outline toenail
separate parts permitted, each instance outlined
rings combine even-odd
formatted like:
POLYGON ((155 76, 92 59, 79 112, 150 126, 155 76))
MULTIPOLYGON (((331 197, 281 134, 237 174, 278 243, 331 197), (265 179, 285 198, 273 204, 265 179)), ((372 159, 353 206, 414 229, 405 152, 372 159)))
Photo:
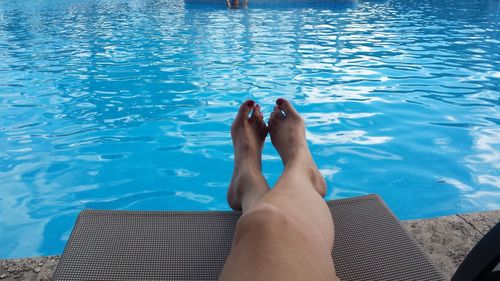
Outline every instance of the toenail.
POLYGON ((253 107, 255 103, 253 100, 249 100, 247 104, 249 107, 253 107))
POLYGON ((284 102, 284 99, 280 98, 278 98, 276 102, 277 104, 281 106, 284 102))

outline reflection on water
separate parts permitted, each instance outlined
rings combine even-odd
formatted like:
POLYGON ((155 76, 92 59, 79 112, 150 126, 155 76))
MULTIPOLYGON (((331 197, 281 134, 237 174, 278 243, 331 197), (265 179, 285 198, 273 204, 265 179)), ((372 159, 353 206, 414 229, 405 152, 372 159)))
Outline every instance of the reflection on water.
MULTIPOLYGON (((226 210, 225 193, 231 174, 233 157, 229 129, 238 104, 249 97, 258 101, 268 115, 277 96, 292 99, 306 120, 308 140, 315 158, 330 187, 327 199, 379 193, 400 218, 407 219, 500 208, 500 134, 499 91, 500 75, 499 2, 485 0, 363 1, 307 7, 259 6, 258 0, 249 9, 231 10, 215 5, 200 4, 186 5, 181 1, 68 0, 64 1, 4 1, 0 3, 0 241, 0 258, 61 253, 78 212, 84 208, 121 209, 226 210)), ((264 150, 264 172, 270 183, 275 183, 283 164, 268 141, 264 150)))

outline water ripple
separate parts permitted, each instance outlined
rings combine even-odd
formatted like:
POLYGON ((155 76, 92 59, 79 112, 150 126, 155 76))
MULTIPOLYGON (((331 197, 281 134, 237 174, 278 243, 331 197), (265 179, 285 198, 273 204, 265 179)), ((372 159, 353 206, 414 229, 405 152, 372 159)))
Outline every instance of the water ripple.
MULTIPOLYGON (((0 258, 61 253, 79 209, 88 208, 214 210, 227 209, 225 193, 232 173, 233 155, 229 130, 237 107, 244 99, 253 98, 259 102, 267 117, 277 96, 292 99, 307 123, 307 137, 314 157, 330 188, 328 199, 378 192, 401 219, 408 219, 500 208, 500 110, 500 39, 499 2, 488 0, 391 0, 341 0, 313 3, 253 0, 247 10, 227 10, 223 1, 201 0, 126 1, 122 0, 68 0, 64 1, 0 1, 0 236, 0 258)), ((264 173, 271 185, 276 181, 283 168, 278 155, 268 139, 263 152, 264 173)))

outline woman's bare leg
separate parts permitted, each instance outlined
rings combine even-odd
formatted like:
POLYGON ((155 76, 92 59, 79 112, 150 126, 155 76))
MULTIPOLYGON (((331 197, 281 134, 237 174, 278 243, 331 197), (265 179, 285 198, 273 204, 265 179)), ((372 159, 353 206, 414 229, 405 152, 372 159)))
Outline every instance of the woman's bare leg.
POLYGON ((266 180, 262 174, 261 154, 265 139, 268 133, 268 129, 263 119, 263 115, 260 111, 260 106, 256 105, 254 101, 248 100, 241 105, 231 129, 231 133, 233 144, 235 161, 233 174, 230 186, 227 195, 227 199, 231 209, 247 211, 266 193, 270 190, 266 180), (249 117, 250 111, 252 115, 249 117))
MULTIPOLYGON (((334 232, 330 212, 323 198, 326 191, 326 185, 313 160, 307 146, 303 120, 288 101, 280 99, 269 120, 269 130, 272 142, 282 158, 285 169, 272 191, 259 193, 259 199, 246 201, 245 197, 249 192, 240 193, 241 198, 231 197, 237 202, 248 202, 243 209, 243 214, 238 222, 233 241, 232 248, 219 280, 337 280, 331 256, 334 232), (285 113, 286 117, 282 116, 281 111, 285 113)), ((257 186, 249 185, 248 189, 257 186)))

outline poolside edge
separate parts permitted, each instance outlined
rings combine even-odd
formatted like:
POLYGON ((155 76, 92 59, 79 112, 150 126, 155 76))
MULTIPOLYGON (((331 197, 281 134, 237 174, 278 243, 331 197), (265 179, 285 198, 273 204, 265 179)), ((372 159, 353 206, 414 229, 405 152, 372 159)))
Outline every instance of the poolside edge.
MULTIPOLYGON (((403 225, 417 241, 431 259, 449 280, 458 266, 470 250, 492 226, 499 222, 500 218, 500 210, 466 214, 461 214, 429 219, 402 221, 403 225)), ((26 280, 41 281, 50 280, 53 274, 59 260, 59 256, 47 256, 43 257, 38 257, 15 259, 8 259, 0 260, 0 280, 4 281, 11 280, 26 280)))
POLYGON ((404 226, 417 241, 436 266, 441 270, 447 279, 451 279, 457 268, 471 249, 489 230, 493 226, 500 221, 500 210, 490 211, 466 214, 460 214, 436 218, 407 221, 402 221, 404 226))

